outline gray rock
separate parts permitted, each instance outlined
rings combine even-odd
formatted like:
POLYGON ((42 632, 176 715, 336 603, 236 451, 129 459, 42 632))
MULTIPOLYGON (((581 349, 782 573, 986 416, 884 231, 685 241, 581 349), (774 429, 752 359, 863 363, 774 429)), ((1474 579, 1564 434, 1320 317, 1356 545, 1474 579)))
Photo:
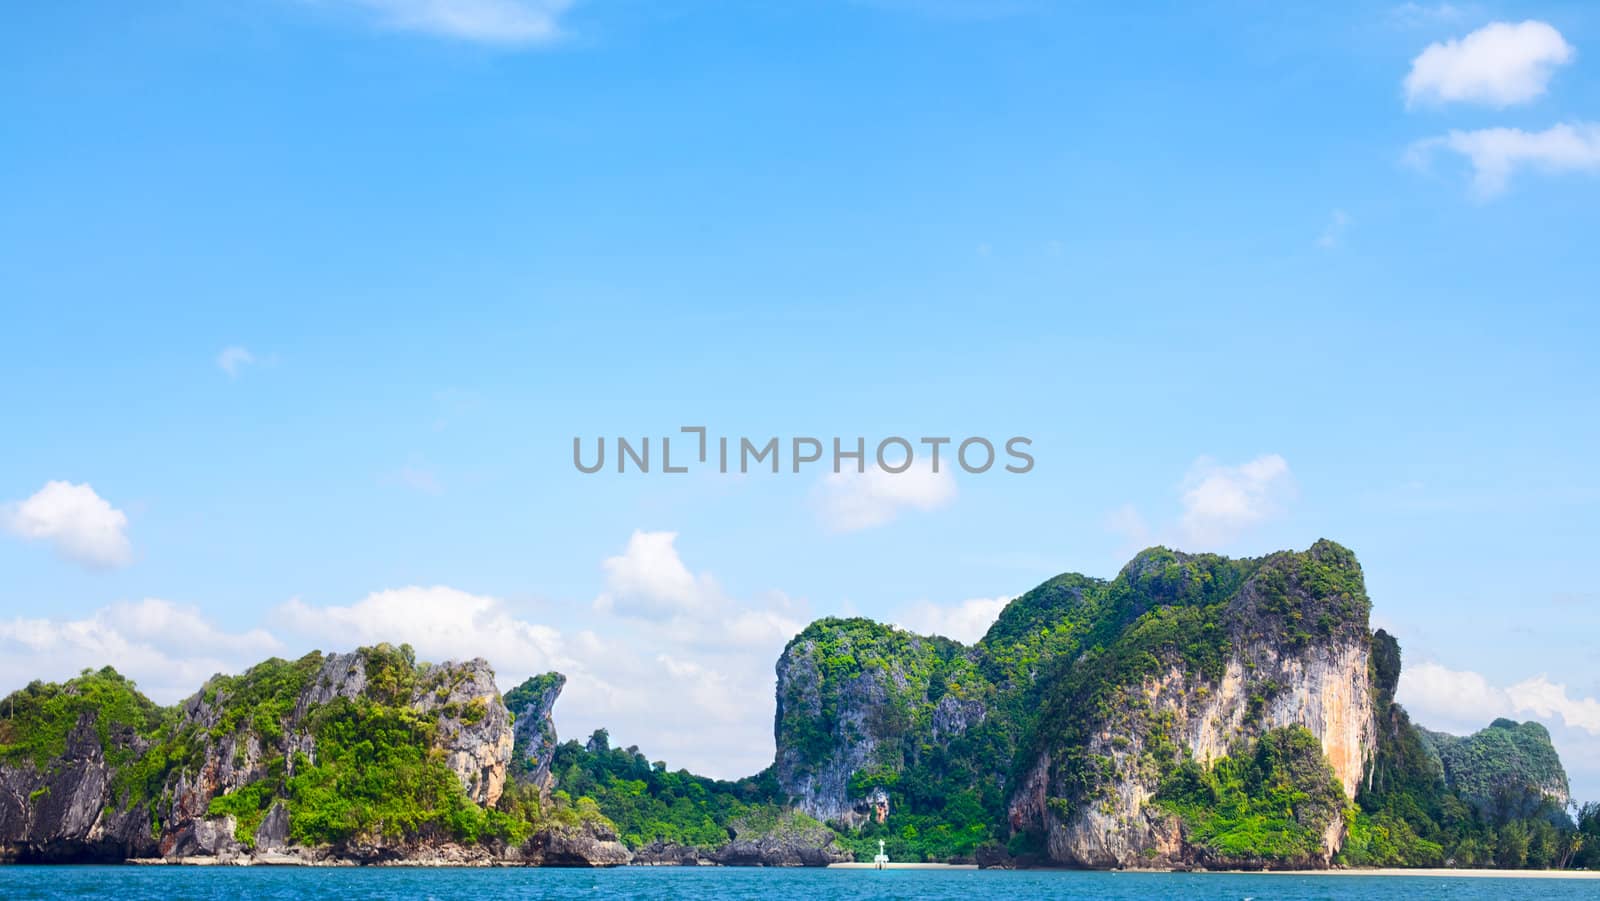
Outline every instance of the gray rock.
POLYGON ((515 740, 514 755, 517 760, 518 777, 546 792, 551 786, 550 765, 558 740, 553 718, 553 707, 566 683, 565 675, 554 672, 530 678, 507 696, 507 704, 513 706, 515 740))
POLYGON ((606 867, 627 865, 634 857, 613 831, 601 823, 586 823, 575 827, 555 826, 537 833, 522 848, 523 860, 531 865, 557 867, 606 867))
POLYGON ((255 850, 259 852, 280 852, 286 850, 288 842, 289 817, 287 808, 283 802, 275 802, 254 834, 255 850))
MULTIPOLYGON (((702 853, 699 848, 658 840, 641 848, 635 853, 632 864, 638 866, 697 866, 702 864, 702 853)), ((713 862, 707 857, 706 863, 713 862)))
MULTIPOLYGON (((17 765, 0 765, 0 859, 27 862, 119 862, 126 857, 152 853, 156 844, 149 831, 149 810, 143 803, 125 811, 111 795, 112 772, 106 761, 94 712, 84 712, 68 735, 64 754, 39 770, 31 760, 17 765)), ((109 742, 120 749, 142 754, 147 744, 129 730, 111 734, 109 742)))

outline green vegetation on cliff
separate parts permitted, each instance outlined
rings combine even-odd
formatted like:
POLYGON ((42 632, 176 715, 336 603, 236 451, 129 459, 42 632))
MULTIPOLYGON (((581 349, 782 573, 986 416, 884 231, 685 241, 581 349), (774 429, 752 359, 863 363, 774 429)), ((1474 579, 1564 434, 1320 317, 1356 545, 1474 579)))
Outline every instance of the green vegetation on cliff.
POLYGON ((558 745, 551 765, 559 789, 568 795, 592 797, 600 810, 614 823, 623 842, 634 850, 657 840, 711 851, 728 842, 731 823, 756 813, 770 815, 782 810, 778 790, 769 770, 738 782, 726 782, 690 774, 686 770, 668 771, 664 763, 650 761, 635 748, 611 748, 606 731, 598 729, 584 746, 573 740, 558 745))
POLYGON ((1385 633, 1368 633, 1370 604, 1359 564, 1350 550, 1325 539, 1302 551, 1240 560, 1154 548, 1140 553, 1110 582, 1072 574, 1055 577, 1011 602, 972 648, 861 619, 816 621, 789 643, 779 669, 778 772, 780 783, 814 794, 801 802, 837 807, 842 785, 841 843, 868 857, 881 837, 897 859, 963 859, 984 845, 1041 855, 1047 847, 1043 833, 1011 828, 1008 807, 1039 761, 1047 761, 1045 807, 1056 822, 1112 808, 1114 787, 1131 778, 1159 785, 1157 807, 1179 814, 1187 844, 1216 859, 1284 866, 1325 857, 1324 833, 1342 819, 1347 828, 1340 859, 1348 864, 1541 866, 1575 859, 1578 832, 1560 809, 1566 786, 1547 734, 1534 724, 1498 723, 1466 740, 1424 733, 1392 702, 1400 668, 1399 646, 1385 633), (1349 804, 1310 733, 1263 729, 1268 710, 1298 675, 1290 658, 1334 666, 1334 648, 1369 650, 1371 701, 1379 732, 1356 804, 1349 804), (1243 723, 1229 726, 1229 753, 1209 768, 1193 763, 1170 701, 1179 695, 1202 707, 1230 664, 1244 701, 1243 723), (865 802, 878 789, 890 798, 888 821, 877 823, 865 802))
POLYGON ((136 686, 109 666, 97 671, 88 670, 62 684, 35 681, 0 701, 0 762, 14 764, 29 761, 39 769, 66 752, 69 736, 82 720, 91 722, 108 762, 117 767, 126 762, 128 751, 112 739, 113 733, 125 731, 143 737, 153 735, 169 720, 168 712, 137 691, 136 686))
MULTIPOLYGON (((611 745, 605 732, 559 745, 546 716, 565 679, 554 673, 528 679, 500 703, 483 662, 439 667, 417 662, 410 647, 381 645, 347 655, 268 660, 236 676, 217 676, 181 705, 160 708, 109 667, 57 684, 35 682, 0 702, 0 764, 33 777, 74 765, 67 750, 99 752, 112 770, 105 808, 146 841, 171 837, 197 814, 235 817, 235 838, 248 848, 269 815, 301 845, 394 847, 427 840, 516 846, 546 827, 614 822, 622 840, 636 850, 657 842, 714 852, 741 834, 816 843, 824 827, 795 810, 797 804, 830 820, 837 846, 869 860, 881 840, 895 860, 968 860, 981 856, 1110 853, 1065 835, 1074 823, 1114 834, 1120 866, 1133 854, 1226 865, 1288 866, 1325 864, 1329 837, 1345 829, 1335 862, 1357 866, 1600 866, 1600 804, 1566 815, 1566 777, 1544 727, 1501 719, 1464 738, 1421 730, 1395 700, 1401 669, 1400 645, 1384 631, 1367 632, 1369 602, 1355 556, 1340 545, 1321 540, 1306 551, 1240 560, 1154 548, 1140 553, 1112 581, 1062 575, 1013 600, 973 647, 858 618, 817 620, 793 638, 780 661, 775 766, 738 782, 708 779, 611 745), (1347 695, 1365 654, 1367 695, 1342 707, 1362 736, 1371 703, 1370 761, 1334 754, 1346 783, 1360 786, 1351 804, 1314 734, 1301 727, 1306 695, 1347 695), (482 763, 510 746, 513 762, 488 780, 482 763), (1142 810, 1124 805, 1131 784, 1152 801, 1142 810)), ((25 792, 34 811, 50 797, 47 786, 25 792)))
POLYGON ((1313 865, 1322 857, 1324 833, 1343 814, 1348 803, 1315 735, 1300 726, 1266 731, 1251 747, 1241 748, 1206 768, 1188 760, 1164 778, 1155 803, 1182 816, 1191 842, 1217 858, 1229 860, 1255 860, 1313 865))
POLYGON ((491 836, 515 843, 527 837, 533 824, 496 811, 483 809, 469 799, 461 783, 434 749, 435 720, 404 706, 385 704, 365 698, 339 698, 316 710, 309 727, 317 748, 315 764, 303 755, 296 758, 295 773, 279 791, 288 798, 292 838, 299 843, 312 845, 344 842, 358 837, 379 835, 392 840, 419 834, 429 828, 469 843, 491 836))
POLYGON ((187 799, 199 791, 206 816, 235 816, 235 839, 248 848, 254 845, 257 828, 276 804, 287 809, 289 839, 304 846, 446 838, 468 844, 493 841, 516 845, 547 824, 573 825, 604 820, 591 800, 562 795, 543 804, 537 790, 509 783, 492 808, 478 803, 446 758, 444 729, 456 735, 483 722, 496 698, 477 689, 456 693, 474 674, 470 666, 419 665, 410 647, 383 644, 340 658, 311 653, 295 661, 270 659, 236 676, 216 676, 194 697, 170 709, 156 705, 112 669, 88 672, 61 685, 36 682, 0 701, 0 764, 27 764, 37 769, 60 765, 74 729, 93 727, 112 773, 109 808, 116 811, 147 809, 152 838, 190 816, 187 799))
POLYGON ((1417 728, 1394 698, 1401 668, 1400 644, 1382 629, 1373 635, 1372 678, 1378 725, 1378 742, 1342 857, 1348 864, 1373 866, 1560 867, 1581 859, 1582 836, 1563 808, 1567 795, 1567 779, 1544 726, 1501 719, 1465 739, 1417 728))

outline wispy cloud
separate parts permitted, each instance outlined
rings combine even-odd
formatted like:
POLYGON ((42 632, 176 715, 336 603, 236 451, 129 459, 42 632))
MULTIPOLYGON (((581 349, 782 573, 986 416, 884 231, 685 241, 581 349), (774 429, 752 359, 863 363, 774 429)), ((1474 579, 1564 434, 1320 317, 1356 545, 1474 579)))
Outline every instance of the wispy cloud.
POLYGON ((1460 731, 1482 727, 1496 716, 1530 716, 1600 736, 1600 701, 1592 697, 1573 696, 1566 685, 1554 682, 1542 674, 1504 687, 1496 686, 1478 672, 1452 670, 1432 661, 1403 667, 1398 698, 1424 724, 1431 722, 1460 731))
POLYGON ((948 465, 935 472, 930 465, 918 462, 903 472, 891 473, 874 467, 864 472, 845 471, 824 476, 814 490, 814 498, 821 521, 829 530, 839 532, 855 531, 883 525, 893 520, 904 510, 931 511, 951 503, 957 495, 956 483, 948 465))
POLYGON ((1286 459, 1276 454, 1267 454, 1236 466, 1224 466, 1206 458, 1196 461, 1186 478, 1181 500, 1183 509, 1179 527, 1189 547, 1200 549, 1213 548, 1227 543, 1244 531, 1277 516, 1297 491, 1286 459))
POLYGON ((1006 18, 1030 12, 1038 7, 1038 0, 856 0, 865 5, 893 12, 907 13, 931 18, 961 21, 976 21, 1006 18))
POLYGON ((1277 454, 1265 454, 1238 465, 1224 465, 1208 457, 1200 457, 1191 466, 1179 486, 1178 500, 1180 511, 1176 521, 1152 526, 1134 505, 1128 503, 1110 512, 1103 521, 1108 532, 1124 537, 1124 551, 1161 543, 1192 551, 1220 550, 1247 532, 1284 514, 1298 490, 1287 460, 1277 454))
POLYGON ((1405 2, 1394 7, 1389 11, 1388 20, 1395 25, 1408 28, 1428 27, 1452 24, 1462 21, 1467 15, 1467 10, 1461 6, 1446 2, 1427 4, 1412 2, 1405 2))
POLYGON ((242 346, 230 346, 223 349, 216 358, 216 365, 231 378, 236 378, 244 368, 257 362, 255 355, 248 349, 242 346))
POLYGON ((967 599, 955 604, 944 605, 926 601, 920 601, 903 607, 892 619, 895 623, 906 630, 926 635, 939 635, 973 645, 984 635, 1010 601, 1009 597, 967 599))
POLYGON ((373 12, 384 27, 473 42, 506 45, 529 45, 550 43, 562 37, 561 18, 572 5, 572 0, 335 0, 373 12))
POLYGON ((400 483, 411 490, 424 494, 436 496, 443 494, 444 489, 436 474, 431 469, 418 465, 405 465, 398 470, 397 476, 400 483))
POLYGON ((65 679, 84 669, 114 665, 160 702, 171 703, 196 690, 205 679, 218 672, 234 672, 282 649, 280 643, 262 628, 230 633, 204 617, 196 608, 158 599, 148 599, 134 603, 115 603, 79 619, 16 618, 0 621, 0 693, 36 678, 65 679))
POLYGON ((1496 21, 1459 39, 1431 44, 1414 59, 1404 83, 1407 104, 1469 102, 1502 107, 1528 102, 1544 94, 1554 69, 1573 60, 1575 51, 1554 27, 1541 21, 1530 20, 1515 24, 1496 21))
POLYGON ((1315 242, 1317 246, 1324 249, 1332 249, 1338 247, 1342 242, 1345 234, 1352 223, 1351 217, 1344 211, 1340 209, 1334 209, 1331 214, 1329 221, 1315 242))
POLYGON ((1505 192, 1513 175, 1523 168, 1551 174, 1577 173, 1600 174, 1600 123, 1589 122, 1560 123, 1540 132, 1530 132, 1517 128, 1491 128, 1469 131, 1452 131, 1447 134, 1417 142, 1409 148, 1405 159, 1413 165, 1426 170, 1437 152, 1446 151, 1465 157, 1473 169, 1472 191, 1481 200, 1490 199, 1505 192))

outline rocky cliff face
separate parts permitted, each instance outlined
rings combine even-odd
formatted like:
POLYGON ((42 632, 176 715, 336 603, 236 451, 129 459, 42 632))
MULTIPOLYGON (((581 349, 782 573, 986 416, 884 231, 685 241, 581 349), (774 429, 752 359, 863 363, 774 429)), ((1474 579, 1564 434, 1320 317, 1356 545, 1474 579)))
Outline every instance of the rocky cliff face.
MULTIPOLYGON (((1066 723, 1041 722, 1037 755, 1028 760, 1027 778, 1011 803, 1012 826, 1042 831, 1050 859, 1064 864, 1095 867, 1172 866, 1197 862, 1251 866, 1263 863, 1190 844, 1181 815, 1157 802, 1165 779, 1184 759, 1207 767, 1272 730, 1299 725, 1316 738, 1347 799, 1353 800, 1373 752, 1375 725, 1370 677, 1366 603, 1353 557, 1332 543, 1321 543, 1304 554, 1282 554, 1260 561, 1228 600, 1191 606, 1154 616, 1170 616, 1175 632, 1144 635, 1136 624, 1114 638, 1108 653, 1125 664, 1065 689, 1045 715, 1065 718, 1066 723)), ((1186 596, 1185 580, 1208 578, 1209 572, 1180 555, 1175 559, 1136 559, 1125 574, 1133 584, 1149 578, 1157 567, 1178 582, 1177 593, 1186 596)), ((1327 865, 1343 840, 1344 820, 1336 813, 1321 823, 1321 851, 1310 859, 1283 861, 1295 865, 1327 865)))
MULTIPOLYGON (((318 750, 311 723, 313 715, 339 699, 353 701, 388 690, 368 684, 369 652, 326 655, 308 682, 295 695, 291 713, 275 728, 236 722, 237 693, 246 687, 227 677, 217 677, 183 703, 177 731, 200 744, 199 765, 180 768, 171 776, 157 808, 160 820, 180 827, 168 830, 160 845, 164 856, 178 846, 181 825, 207 817, 212 800, 269 778, 268 763, 280 760, 287 776, 293 777, 297 761, 316 763, 318 750)), ((422 664, 397 696, 384 699, 429 718, 434 728, 432 744, 473 802, 492 808, 505 787, 513 740, 510 717, 495 688, 492 669, 482 657, 460 663, 422 664)))
MULTIPOLYGON (((896 796, 898 780, 912 780, 920 794, 946 797, 968 788, 1005 803, 998 812, 1014 835, 1037 835, 1036 853, 1059 864, 1099 867, 1168 866, 1230 862, 1213 847, 1192 840, 1190 823, 1162 797, 1164 784, 1186 761, 1204 769, 1278 731, 1302 727, 1322 749, 1311 768, 1329 773, 1346 800, 1355 798, 1374 752, 1375 721, 1366 598, 1359 567, 1348 549, 1321 541, 1305 552, 1242 560, 1153 549, 1139 555, 1111 583, 1072 575, 1058 577, 1012 602, 982 641, 970 648, 860 620, 820 620, 793 639, 778 663, 777 780, 801 808, 818 818, 856 827, 865 820, 872 791, 896 796)), ((1295 865, 1326 865, 1343 840, 1342 804, 1301 811, 1290 828, 1321 836, 1314 851, 1292 861, 1295 865)), ((1238 865, 1270 864, 1239 857, 1238 865)))
POLYGON ((535 786, 542 792, 548 792, 552 783, 550 768, 558 740, 553 717, 553 707, 566 683, 565 675, 553 672, 530 678, 505 696, 505 702, 515 718, 513 757, 515 770, 519 779, 535 786))
MULTIPOLYGON (((1038 826, 1045 833, 1050 858, 1062 864, 1093 867, 1180 866, 1197 862, 1195 850, 1185 845, 1180 817, 1154 804, 1161 784, 1162 768, 1151 762, 1174 753, 1209 766, 1235 748, 1273 729, 1302 725, 1318 739, 1347 798, 1354 798, 1372 747, 1373 713, 1366 689, 1367 653, 1360 640, 1346 640, 1288 655, 1267 644, 1249 645, 1229 658, 1220 680, 1195 680, 1177 665, 1118 694, 1114 705, 1139 712, 1140 723, 1114 713, 1092 726, 1084 752, 1103 766, 1091 791, 1077 805, 1050 804, 1069 790, 1056 778, 1051 751, 1039 756, 1011 807, 1013 827, 1038 826)), ((1296 865, 1326 865, 1340 846, 1344 823, 1337 816, 1325 825, 1323 852, 1316 860, 1295 861, 1296 865)), ((1257 861, 1213 859, 1210 863, 1250 865, 1257 861)))
MULTIPOLYGON (((86 712, 77 716, 65 738, 64 752, 41 767, 30 760, 0 765, 0 861, 83 862, 115 862, 150 852, 156 844, 149 828, 150 813, 147 804, 120 811, 108 804, 114 773, 106 758, 97 714, 86 712)), ((130 730, 116 730, 108 737, 114 748, 125 753, 141 753, 149 744, 130 730)))
POLYGON ((900 772, 928 743, 944 746, 984 720, 986 710, 970 651, 944 638, 917 636, 866 620, 825 620, 814 623, 789 643, 777 664, 778 781, 802 811, 819 820, 857 826, 874 813, 871 778, 900 772), (951 671, 971 677, 969 687, 950 681, 951 671))
POLYGON ((515 739, 511 716, 500 697, 487 661, 418 665, 407 650, 381 646, 348 654, 310 655, 296 662, 270 661, 239 677, 217 677, 179 706, 162 712, 109 669, 59 686, 36 683, 6 700, 24 713, 0 726, 0 859, 58 861, 207 857, 241 861, 265 854, 372 862, 419 859, 571 865, 582 859, 601 866, 625 862, 628 854, 602 821, 575 821, 530 832, 514 818, 493 819, 506 790, 515 739), (416 796, 344 800, 338 795, 345 780, 374 781, 416 796), (434 769, 459 788, 459 801, 448 800, 452 790, 427 787, 434 769), (449 805, 466 805, 470 827, 449 805), (416 820, 414 828, 397 825, 394 814, 416 820))

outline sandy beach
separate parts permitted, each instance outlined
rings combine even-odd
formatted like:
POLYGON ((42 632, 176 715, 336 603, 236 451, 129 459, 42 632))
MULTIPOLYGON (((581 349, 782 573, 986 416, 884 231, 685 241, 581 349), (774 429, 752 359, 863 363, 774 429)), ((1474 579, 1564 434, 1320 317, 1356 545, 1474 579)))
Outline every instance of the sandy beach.
MULTIPOLYGON (((1359 877, 1364 876, 1392 877, 1497 878, 1600 879, 1600 871, 1584 870, 1530 870, 1423 868, 1415 869, 1393 868, 1348 868, 1317 870, 1261 870, 1257 871, 1225 870, 1170 871, 1156 870, 1108 871, 1139 873, 1184 872, 1238 875, 1359 877)), ((956 865, 940 863, 892 862, 884 866, 888 869, 925 869, 970 870, 978 868, 973 864, 956 865)), ((830 864, 829 869, 876 869, 878 864, 854 862, 830 864)))
POLYGON ((1586 870, 1536 870, 1425 868, 1414 869, 1394 868, 1375 868, 1369 869, 1352 868, 1348 869, 1259 871, 1266 875, 1379 876, 1474 878, 1540 878, 1563 879, 1600 879, 1600 871, 1586 870))
MULTIPOLYGON (((956 864, 913 862, 891 862, 881 866, 886 869, 934 869, 957 870, 974 870, 978 868, 975 864, 956 864)), ((846 862, 829 864, 828 868, 841 869, 878 869, 881 865, 868 862, 846 862)))

